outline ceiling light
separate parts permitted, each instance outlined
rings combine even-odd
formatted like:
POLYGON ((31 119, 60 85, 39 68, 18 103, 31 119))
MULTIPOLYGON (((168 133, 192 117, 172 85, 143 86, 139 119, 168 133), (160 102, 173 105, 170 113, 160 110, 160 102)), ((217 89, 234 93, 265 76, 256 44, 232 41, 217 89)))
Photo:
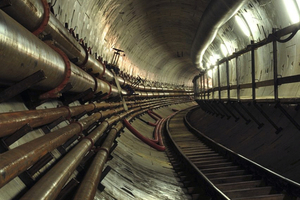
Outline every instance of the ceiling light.
POLYGON ((228 55, 228 51, 226 46, 223 44, 221 44, 220 47, 222 52, 225 57, 228 55))
POLYGON ((217 61, 220 57, 219 55, 214 55, 210 56, 210 57, 209 61, 210 59, 210 64, 213 65, 215 65, 217 61))
MULTIPOLYGON (((289 16, 292 23, 293 24, 299 22, 299 12, 297 8, 297 5, 296 5, 294 0, 283 0, 284 3, 289 16)), ((297 0, 297 3, 299 7, 299 0, 297 0)))
POLYGON ((248 37, 250 37, 250 33, 249 28, 247 24, 244 19, 243 19, 237 15, 236 14, 235 19, 236 21, 242 30, 244 34, 248 37))
POLYGON ((213 75, 212 70, 208 70, 207 72, 207 76, 210 78, 212 78, 212 73, 213 75))

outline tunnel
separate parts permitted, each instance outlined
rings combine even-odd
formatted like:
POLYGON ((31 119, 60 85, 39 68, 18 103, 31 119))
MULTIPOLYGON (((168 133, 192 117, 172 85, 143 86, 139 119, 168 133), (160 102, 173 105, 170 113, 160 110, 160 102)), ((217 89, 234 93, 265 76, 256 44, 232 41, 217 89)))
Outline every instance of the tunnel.
POLYGON ((299 46, 300 12, 300 0, 87 0, 0 0, 0 200, 33 200, 44 199, 63 200, 68 199, 85 200, 144 199, 148 200, 215 199, 300 199, 300 50, 299 46), (229 189, 229 180, 209 179, 213 176, 220 176, 225 173, 243 173, 248 172, 253 173, 248 183, 234 181, 236 189, 229 189), (239 166, 223 166, 215 173, 218 162, 201 171, 199 165, 206 166, 210 153, 216 162, 223 160, 222 156, 239 166), (196 164, 189 159, 200 149, 205 149, 204 155, 198 156, 196 164), (196 139, 204 143, 195 144, 196 139), (249 182, 256 186, 251 188, 249 182))

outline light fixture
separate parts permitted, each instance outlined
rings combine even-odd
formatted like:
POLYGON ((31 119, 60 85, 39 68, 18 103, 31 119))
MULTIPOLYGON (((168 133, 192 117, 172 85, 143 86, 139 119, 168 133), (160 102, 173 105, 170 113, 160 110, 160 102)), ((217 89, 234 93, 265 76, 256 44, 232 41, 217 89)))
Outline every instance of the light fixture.
POLYGON ((297 0, 297 4, 296 6, 295 1, 293 1, 295 0, 283 0, 284 3, 289 16, 292 24, 299 22, 300 18, 299 16, 299 12, 297 8, 297 7, 298 4, 298 6, 299 8, 300 4, 299 0, 297 0))
POLYGON ((213 65, 215 65, 217 61, 220 57, 219 55, 211 55, 209 61, 210 59, 210 64, 213 65))
POLYGON ((235 18, 236 21, 242 30, 244 34, 248 37, 250 37, 250 31, 248 26, 244 19, 243 20, 240 16, 236 15, 235 18))
POLYGON ((212 78, 212 73, 213 73, 211 69, 207 71, 207 76, 210 78, 212 78))
POLYGON ((228 51, 226 46, 224 45, 226 44, 221 44, 220 46, 222 53, 225 57, 228 56, 228 51))

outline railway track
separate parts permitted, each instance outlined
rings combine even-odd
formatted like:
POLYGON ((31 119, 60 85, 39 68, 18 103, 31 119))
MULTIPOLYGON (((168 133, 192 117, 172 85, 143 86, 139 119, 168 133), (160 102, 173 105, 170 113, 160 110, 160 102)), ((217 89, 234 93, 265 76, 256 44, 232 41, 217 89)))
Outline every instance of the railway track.
POLYGON ((167 153, 175 170, 192 199, 218 199, 255 200, 276 200, 299 199, 300 189, 299 184, 281 176, 238 154, 215 142, 198 131, 189 125, 186 116, 189 110, 184 110, 179 112, 167 121, 166 132, 167 153))

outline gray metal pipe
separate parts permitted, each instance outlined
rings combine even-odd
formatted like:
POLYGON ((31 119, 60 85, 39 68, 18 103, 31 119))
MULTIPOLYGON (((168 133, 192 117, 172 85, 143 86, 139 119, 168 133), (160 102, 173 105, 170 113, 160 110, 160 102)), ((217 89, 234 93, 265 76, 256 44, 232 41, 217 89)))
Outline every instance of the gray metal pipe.
POLYGON ((217 33, 218 29, 236 13, 247 0, 211 0, 202 17, 195 37, 193 43, 191 51, 191 55, 194 63, 196 67, 200 69, 203 55, 208 47, 214 39, 217 33))
MULTIPOLYGON (((102 78, 109 82, 114 82, 114 77, 111 71, 105 69, 105 66, 88 53, 86 51, 68 31, 54 15, 51 12, 49 16, 49 21, 44 30, 44 35, 50 34, 55 41, 56 46, 63 50, 69 58, 73 60, 75 58, 77 59, 74 63, 87 69, 92 69, 92 73, 95 74, 99 73, 98 78, 102 78), (103 77, 99 76, 103 74, 103 77), (104 74, 103 73, 104 69, 105 70, 104 74)), ((44 8, 42 4, 42 0, 14 0, 11 6, 1 9, 13 18, 30 31, 33 31, 37 29, 41 23, 44 17, 44 8)), ((149 91, 154 90, 162 91, 164 90, 171 91, 172 89, 152 87, 148 88, 144 86, 137 86, 137 90, 145 90, 149 91)), ((121 86, 130 85, 134 85, 129 81, 124 79, 124 78, 117 76, 118 82, 119 80, 121 86)))
MULTIPOLYGON (((58 86, 63 81, 66 68, 63 58, 55 51, 36 37, 30 32, 21 26, 6 14, 0 10, 0 49, 2 53, 0 55, 0 60, 2 67, 0 69, 0 79, 4 81, 19 81, 41 69, 44 71, 47 78, 36 85, 44 89, 52 89, 58 86)), ((71 73, 70 82, 73 87, 70 91, 77 92, 82 92, 90 88, 94 88, 95 82, 93 78, 85 72, 71 63, 71 73)))
MULTIPOLYGON (((67 55, 71 59, 77 58, 77 61, 73 63, 79 66, 84 65, 85 68, 90 69, 91 67, 93 73, 99 73, 100 75, 103 73, 104 69, 103 65, 93 57, 88 54, 85 50, 60 22, 52 13, 50 13, 49 20, 47 25, 44 30, 45 34, 50 34, 55 41, 57 46, 61 48, 67 55)), ((14 0, 11 6, 2 9, 22 25, 30 31, 34 31, 41 23, 43 19, 44 15, 44 8, 41 0, 32 1, 28 0, 14 0), (29 16, 26 18, 23 16, 29 16)), ((110 71, 106 70, 104 77, 107 81, 112 82, 114 79, 113 75, 110 71)))
MULTIPOLYGON (((38 70, 42 69, 47 77, 46 79, 37 84, 37 87, 41 89, 52 89, 58 86, 64 79, 66 71, 66 64, 62 56, 55 51, 36 37, 30 32, 21 26, 2 11, 0 11, 0 26, 2 27, 0 31, 0 50, 4 53, 0 55, 0 61, 3 66, 10 66, 0 68, 0 79, 4 81, 12 81, 16 82, 21 80, 34 73, 38 70), (12 57, 16 59, 8 59, 12 57)), ((113 86, 106 82, 99 79, 95 79, 87 73, 70 62, 71 74, 69 81, 73 87, 70 91, 75 92, 83 92, 90 88, 97 89, 93 92, 98 93, 100 92, 107 93, 113 97, 118 95, 118 91, 115 86, 113 86)), ((127 91, 121 91, 125 93, 127 91)))

